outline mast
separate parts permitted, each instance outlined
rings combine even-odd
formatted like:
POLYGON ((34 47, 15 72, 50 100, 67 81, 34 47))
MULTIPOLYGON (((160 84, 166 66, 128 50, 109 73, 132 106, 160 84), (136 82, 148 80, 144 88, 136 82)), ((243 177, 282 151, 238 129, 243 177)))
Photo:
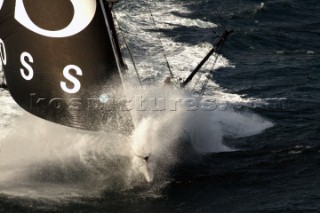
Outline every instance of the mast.
POLYGON ((225 30, 221 37, 218 40, 213 46, 213 47, 203 59, 194 70, 188 77, 181 85, 182 88, 186 86, 193 78, 196 74, 202 67, 205 63, 210 57, 213 53, 217 52, 218 49, 223 45, 225 41, 228 37, 229 35, 233 33, 233 30, 225 30))
POLYGON ((1 59, 6 78, 8 88, 14 100, 25 110, 43 119, 67 126, 80 129, 113 131, 130 132, 132 127, 131 118, 128 112, 123 109, 125 97, 122 85, 122 78, 119 64, 123 63, 121 53, 117 48, 116 34, 111 32, 112 18, 106 15, 110 9, 102 0, 54 1, 37 1, 36 5, 33 1, 6 0, 0 3, 0 40, 3 45, 1 49, 1 59))

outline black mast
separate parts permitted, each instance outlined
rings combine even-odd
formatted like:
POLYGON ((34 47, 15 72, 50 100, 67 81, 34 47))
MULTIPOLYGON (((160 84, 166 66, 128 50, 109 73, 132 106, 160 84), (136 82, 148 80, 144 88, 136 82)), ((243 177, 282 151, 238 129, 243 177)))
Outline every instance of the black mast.
POLYGON ((225 30, 221 37, 219 39, 214 45, 213 47, 200 63, 198 65, 194 70, 188 77, 181 85, 182 88, 186 86, 193 78, 196 74, 210 57, 213 53, 218 51, 219 49, 223 44, 230 34, 233 33, 233 30, 225 30))

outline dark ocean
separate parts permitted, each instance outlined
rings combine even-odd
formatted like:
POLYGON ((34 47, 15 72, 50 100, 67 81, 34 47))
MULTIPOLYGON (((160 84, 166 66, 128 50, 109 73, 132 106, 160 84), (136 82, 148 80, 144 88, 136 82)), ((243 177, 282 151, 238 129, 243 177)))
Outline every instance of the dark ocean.
MULTIPOLYGON (((218 34, 222 32, 221 22, 227 28, 235 30, 233 34, 226 42, 221 53, 232 65, 217 69, 212 75, 212 81, 229 93, 237 94, 246 99, 266 100, 267 104, 247 104, 236 109, 257 114, 273 123, 273 127, 267 129, 260 134, 239 138, 225 137, 223 143, 236 151, 207 154, 196 163, 188 163, 172 169, 165 184, 158 188, 157 183, 148 183, 124 190, 102 190, 99 196, 85 196, 60 200, 38 199, 0 194, 0 212, 161 212, 165 213, 178 212, 320 212, 320 14, 320 2, 315 0, 271 0, 267 1, 245 0, 197 0, 189 1, 168 0, 161 3, 178 7, 189 12, 172 14, 178 19, 183 18, 213 22, 219 26, 216 30, 218 34), (156 195, 147 195, 153 193, 157 191, 156 195)), ((178 26, 164 30, 158 29, 163 37, 190 46, 209 41, 216 35, 208 29, 204 31, 193 26, 178 26)), ((130 6, 132 11, 136 10, 133 4, 139 4, 139 1, 131 1, 130 6)), ((161 22, 161 17, 157 16, 158 21, 161 22)))

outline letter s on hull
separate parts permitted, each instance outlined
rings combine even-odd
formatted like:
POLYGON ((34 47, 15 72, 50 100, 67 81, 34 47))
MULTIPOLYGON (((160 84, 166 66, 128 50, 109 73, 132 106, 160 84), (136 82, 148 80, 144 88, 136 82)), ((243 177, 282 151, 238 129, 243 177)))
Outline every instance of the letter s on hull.
POLYGON ((64 77, 74 84, 74 87, 72 89, 68 88, 66 82, 60 82, 60 87, 61 85, 62 90, 68 93, 73 94, 78 93, 81 88, 81 84, 79 80, 70 74, 70 70, 75 70, 77 75, 80 76, 82 76, 82 71, 78 66, 74 65, 68 65, 68 66, 64 68, 63 73, 64 77))
MULTIPOLYGON (((74 9, 74 16, 72 20, 69 25, 65 28, 57 31, 52 31, 43 29, 34 24, 28 15, 26 9, 24 5, 23 0, 16 0, 15 19, 21 24, 28 29, 38 34, 48 37, 60 38, 72 36, 80 32, 86 28, 90 24, 93 19, 96 12, 97 5, 95 0, 70 0, 73 5, 74 9)), ((0 0, 0 8, 1 6, 4 0, 0 0)))
POLYGON ((23 52, 21 55, 20 60, 22 65, 25 67, 28 72, 28 74, 26 74, 24 69, 21 68, 20 71, 21 74, 24 79, 28 81, 32 80, 33 76, 34 76, 34 72, 32 67, 26 62, 26 58, 28 58, 29 62, 31 63, 35 62, 33 60, 33 58, 30 53, 26 52, 23 52))

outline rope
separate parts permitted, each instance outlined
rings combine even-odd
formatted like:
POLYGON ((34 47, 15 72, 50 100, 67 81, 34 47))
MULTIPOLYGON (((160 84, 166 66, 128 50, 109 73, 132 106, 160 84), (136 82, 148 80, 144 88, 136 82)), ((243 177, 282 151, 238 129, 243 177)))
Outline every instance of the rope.
MULTIPOLYGON (((208 74, 205 82, 203 86, 202 87, 199 97, 199 99, 203 96, 204 92, 209 81, 209 76, 208 74)), ((213 71, 217 62, 217 61, 219 57, 218 53, 217 55, 216 53, 216 57, 211 69, 211 71, 213 71)))
MULTIPOLYGON (((197 83, 198 85, 201 79, 202 75, 201 74, 197 76, 199 76, 199 77, 196 81, 193 87, 192 86, 192 90, 196 90, 195 89, 197 85, 197 83)), ((207 63, 211 61, 211 58, 210 58, 207 63)))
MULTIPOLYGON (((223 21, 222 15, 221 14, 215 5, 213 1, 212 4, 214 4, 214 16, 216 16, 216 17, 219 21, 220 25, 222 26, 225 31, 226 29, 226 27, 223 21)), ((199 96, 199 100, 202 97, 206 89, 206 87, 209 81, 209 75, 207 75, 207 77, 204 84, 203 85, 199 96)), ((219 56, 216 52, 216 57, 211 69, 213 71, 217 62, 217 61, 219 57, 219 56)), ((221 49, 223 47, 224 43, 224 40, 220 48, 221 49)), ((197 82, 198 84, 201 78, 201 75, 197 82)), ((213 33, 217 34, 214 30, 213 33)))
MULTIPOLYGON (((171 78, 175 78, 174 77, 172 70, 168 61, 167 56, 165 52, 165 49, 163 45, 162 41, 160 37, 158 37, 158 38, 160 42, 160 44, 163 50, 163 55, 166 61, 166 65, 167 65, 170 75, 171 78)), ((147 8, 149 11, 151 18, 152 21, 154 26, 157 30, 159 33, 160 31, 160 30, 157 26, 153 15, 149 4, 149 1, 146 1, 147 8)))
POLYGON ((215 5, 215 3, 213 2, 210 3, 212 4, 214 9, 214 14, 212 15, 216 16, 216 17, 219 21, 220 25, 222 26, 224 30, 226 30, 226 26, 225 25, 221 14, 215 5))
POLYGON ((119 23, 117 17, 115 13, 113 13, 114 15, 115 20, 119 28, 124 41, 124 43, 127 49, 131 60, 135 71, 138 79, 139 80, 139 84, 142 85, 142 83, 141 78, 136 65, 134 61, 134 59, 132 53, 126 40, 126 38, 120 24, 119 23))

